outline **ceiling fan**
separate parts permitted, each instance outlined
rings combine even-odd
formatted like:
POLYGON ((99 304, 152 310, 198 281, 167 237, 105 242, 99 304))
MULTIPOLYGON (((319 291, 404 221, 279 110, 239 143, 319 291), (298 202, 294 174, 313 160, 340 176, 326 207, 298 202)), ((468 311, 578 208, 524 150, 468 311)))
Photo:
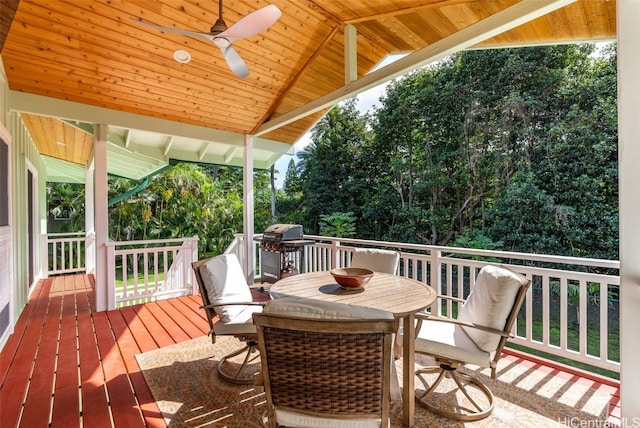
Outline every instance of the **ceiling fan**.
POLYGON ((270 27, 278 20, 281 15, 279 8, 274 5, 270 5, 257 10, 242 18, 229 28, 223 19, 223 7, 222 0, 219 0, 219 16, 215 23, 210 29, 209 33, 192 31, 160 26, 137 19, 136 21, 149 27, 163 31, 194 37, 198 37, 205 38, 211 41, 220 48, 229 67, 236 75, 242 78, 247 77, 249 73, 248 67, 234 48, 233 49, 232 43, 237 40, 255 35, 266 30, 270 27))

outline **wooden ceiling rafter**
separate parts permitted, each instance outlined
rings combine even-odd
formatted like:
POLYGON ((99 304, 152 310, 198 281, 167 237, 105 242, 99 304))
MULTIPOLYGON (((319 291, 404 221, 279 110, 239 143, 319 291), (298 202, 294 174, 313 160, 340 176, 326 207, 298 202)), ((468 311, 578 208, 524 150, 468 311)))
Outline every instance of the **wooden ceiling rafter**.
MULTIPOLYGON (((134 22, 138 19, 169 27, 205 31, 218 19, 217 0, 108 0, 78 1, 2 0, 3 6, 14 5, 14 22, 6 26, 7 15, 1 14, 0 51, 11 94, 23 93, 38 96, 35 106, 23 104, 34 98, 10 95, 29 112, 75 120, 82 118, 89 121, 112 117, 111 126, 141 126, 142 131, 163 133, 163 141, 176 136, 168 152, 194 160, 187 144, 200 146, 202 141, 223 142, 242 145, 246 134, 255 133, 256 156, 255 162, 262 165, 284 153, 320 118, 324 111, 346 95, 356 95, 376 79, 371 70, 386 56, 400 51, 416 53, 431 46, 433 50, 442 42, 508 7, 531 4, 529 0, 370 0, 363 2, 316 0, 225 0, 224 19, 230 25, 260 7, 273 3, 282 10, 282 17, 267 31, 233 44, 251 70, 248 79, 238 79, 231 73, 217 47, 207 40, 154 30, 134 22), (347 25, 356 26, 357 80, 345 86, 345 36, 341 30, 347 25), (178 64, 171 58, 178 47, 190 51, 193 59, 189 64, 178 64), (42 99, 69 100, 67 112, 42 99), (183 135, 199 135, 197 144, 179 138, 183 135), (76 104, 87 106, 88 114, 76 104)), ((616 0, 575 0, 574 4, 568 5, 483 40, 477 39, 475 45, 459 44, 466 49, 536 44, 594 39, 615 39, 616 0)), ((399 63, 408 71, 419 65, 412 60, 399 63)), ((398 67, 376 74, 388 80, 398 67)), ((205 159, 223 159, 206 154, 205 159)), ((166 148, 157 150, 162 156, 166 148)))
POLYGON ((309 7, 309 8, 317 11, 324 16, 334 24, 331 25, 344 25, 343 20, 338 16, 328 10, 324 7, 320 5, 314 0, 304 0, 309 7))
POLYGON ((275 112, 282 102, 284 95, 288 93, 296 84, 307 68, 308 65, 313 62, 315 58, 319 55, 322 50, 331 40, 339 30, 342 27, 336 25, 320 44, 318 48, 307 60, 296 74, 283 89, 281 92, 281 96, 278 96, 275 101, 256 125, 250 132, 250 134, 254 134, 261 125, 268 120, 270 120, 271 116, 275 112))
POLYGON ((391 18, 401 15, 404 15, 410 13, 432 9, 436 9, 444 3, 451 5, 456 3, 466 3, 466 0, 459 0, 455 1, 447 0, 436 0, 428 4, 415 6, 392 10, 385 12, 361 17, 348 19, 344 19, 344 24, 356 24, 373 21, 378 21, 382 19, 391 18))

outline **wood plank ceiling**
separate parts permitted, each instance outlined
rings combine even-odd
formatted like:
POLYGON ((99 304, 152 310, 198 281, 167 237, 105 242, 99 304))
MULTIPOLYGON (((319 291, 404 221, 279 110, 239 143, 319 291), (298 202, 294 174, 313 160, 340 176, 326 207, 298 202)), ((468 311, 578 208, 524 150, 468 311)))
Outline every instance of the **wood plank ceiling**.
MULTIPOLYGON (((357 30, 357 77, 361 78, 389 54, 417 51, 431 45, 520 2, 516 0, 381 0, 357 1, 318 0, 224 0, 224 20, 230 25, 254 10, 272 3, 281 9, 283 16, 267 31, 233 44, 248 66, 251 74, 243 80, 230 72, 218 48, 209 41, 159 31, 134 22, 138 18, 162 26, 206 32, 218 17, 218 2, 214 0, 51 0, 2 0, 2 30, 0 34, 0 53, 11 90, 164 120, 238 134, 254 134, 263 124, 301 107, 345 85, 345 26, 352 24, 357 30), (176 48, 191 52, 192 61, 184 65, 172 59, 176 48)), ((613 40, 616 35, 616 0, 579 0, 482 42, 477 47, 487 48, 582 41, 613 40)), ((307 131, 324 111, 319 111, 262 135, 266 139, 292 145, 307 131)), ((59 148, 40 149, 54 157, 80 163, 83 150, 70 148, 72 153, 62 153, 59 148)), ((36 119, 26 116, 29 129, 36 129, 36 119)), ((56 144, 50 138, 44 145, 56 144)))

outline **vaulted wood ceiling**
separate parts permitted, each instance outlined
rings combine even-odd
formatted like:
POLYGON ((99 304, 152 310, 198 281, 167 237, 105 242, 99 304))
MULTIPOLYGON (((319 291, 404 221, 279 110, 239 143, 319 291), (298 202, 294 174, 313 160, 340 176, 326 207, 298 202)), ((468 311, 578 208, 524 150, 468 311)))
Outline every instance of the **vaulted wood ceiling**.
MULTIPOLYGON (((282 12, 281 18, 267 31, 233 44, 248 66, 251 75, 241 80, 229 70, 218 48, 209 41, 158 31, 139 24, 137 19, 168 27, 207 32, 218 16, 217 0, 2 0, 0 52, 12 97, 18 100, 9 107, 36 115, 57 117, 56 109, 63 107, 58 116, 67 120, 86 120, 63 103, 39 108, 45 98, 86 105, 88 110, 129 113, 134 118, 154 118, 175 131, 161 130, 167 136, 178 136, 202 129, 215 130, 208 142, 223 143, 226 137, 257 133, 265 142, 262 148, 273 155, 265 157, 264 165, 274 162, 313 125, 331 103, 366 85, 365 76, 389 54, 417 52, 415 60, 406 60, 398 72, 442 55, 454 46, 483 48, 616 39, 616 0, 488 0, 224 0, 224 19, 229 26, 258 8, 274 3, 282 12), (345 77, 345 41, 349 39, 344 28, 355 28, 356 77, 350 84, 345 77), (504 26, 506 31, 494 35, 488 29, 472 31, 503 13, 512 23, 492 20, 488 27, 504 26), (175 62, 172 52, 183 48, 191 53, 192 61, 186 64, 175 62), (531 20, 530 11, 548 6, 557 9, 531 20), (461 40, 446 44, 457 37, 461 40)), ((196 160, 206 160, 211 146, 200 144, 208 138, 196 138, 180 149, 194 151, 196 160)), ((53 157, 77 161, 61 151, 53 157)), ((378 72, 382 79, 396 76, 392 72, 378 72)), ((229 150, 216 159, 231 159, 229 150)), ((151 124, 140 128, 152 131, 151 124)), ((165 147, 163 155, 172 155, 165 147)), ((27 116, 27 123, 37 122, 27 116)))

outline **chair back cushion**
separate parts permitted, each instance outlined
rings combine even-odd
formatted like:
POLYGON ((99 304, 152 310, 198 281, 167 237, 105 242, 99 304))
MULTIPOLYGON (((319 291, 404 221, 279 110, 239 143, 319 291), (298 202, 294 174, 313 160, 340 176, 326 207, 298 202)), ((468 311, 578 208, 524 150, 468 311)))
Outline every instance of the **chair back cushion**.
POLYGON ((307 299, 283 298, 270 300, 263 309, 263 313, 270 314, 278 314, 304 318, 321 319, 354 319, 358 320, 367 319, 372 320, 376 319, 385 320, 394 319, 393 314, 387 311, 365 307, 339 303, 307 299))
MULTIPOLYGON (((488 265, 481 269, 476 280, 475 286, 465 302, 459 311, 457 319, 461 321, 470 322, 500 330, 504 329, 509 316, 512 310, 519 290, 522 286, 527 285, 529 280, 525 277, 504 267, 488 265)), ((462 327, 479 348, 487 352, 495 351, 499 343, 501 336, 470 327, 462 327)))
MULTIPOLYGON (((211 304, 218 304, 248 302, 252 302, 252 296, 239 261, 235 254, 224 254, 210 258, 207 262, 200 267, 200 274, 211 304)), ((229 305, 227 306, 219 306, 214 309, 222 322, 226 323, 235 317, 244 310, 247 306, 239 305, 229 305)))
POLYGON ((395 251, 379 249, 360 248, 356 248, 352 256, 350 267, 356 267, 369 269, 378 272, 393 274, 396 274, 398 269, 400 254, 395 251))

